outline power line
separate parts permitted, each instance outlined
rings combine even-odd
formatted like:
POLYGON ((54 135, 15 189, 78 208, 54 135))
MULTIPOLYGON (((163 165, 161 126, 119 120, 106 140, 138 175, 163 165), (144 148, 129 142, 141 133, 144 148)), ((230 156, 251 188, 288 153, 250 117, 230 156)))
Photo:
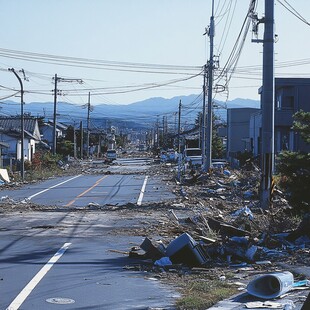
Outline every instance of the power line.
POLYGON ((0 48, 0 56, 7 58, 11 58, 16 59, 27 61, 61 65, 64 66, 80 67, 84 68, 95 69, 111 70, 116 71, 124 71, 140 73, 149 73, 172 74, 187 74, 186 71, 194 71, 201 70, 200 66, 169 65, 157 64, 138 63, 132 62, 125 62, 102 60, 93 59, 62 56, 38 53, 27 52, 23 51, 12 50, 0 48))
POLYGON ((298 12, 296 12, 298 11, 287 2, 289 1, 283 0, 285 3, 285 5, 282 1, 278 0, 277 1, 293 15, 301 21, 307 25, 310 26, 310 23, 298 12))

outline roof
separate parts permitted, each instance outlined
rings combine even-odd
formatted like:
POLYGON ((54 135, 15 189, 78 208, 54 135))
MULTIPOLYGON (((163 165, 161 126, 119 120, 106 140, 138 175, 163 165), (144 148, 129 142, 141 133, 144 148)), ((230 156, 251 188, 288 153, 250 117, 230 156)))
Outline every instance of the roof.
MULTIPOLYGON (((13 137, 19 139, 20 139, 21 135, 21 133, 20 129, 18 129, 14 130, 2 131, 8 136, 13 137)), ((33 135, 29 132, 25 130, 24 131, 24 137, 25 139, 29 138, 27 139, 32 139, 38 141, 40 140, 38 139, 33 135)))
MULTIPOLYGON (((0 130, 5 131, 16 130, 20 130, 21 126, 21 118, 19 117, 0 117, 0 130)), ((34 118, 24 117, 24 127, 25 131, 27 131, 33 134, 35 130, 37 122, 37 119, 34 118)))
MULTIPOLYGON (((68 126, 64 124, 57 122, 56 123, 56 127, 62 130, 67 130, 68 128, 68 126)), ((44 125, 48 125, 53 127, 54 122, 51 120, 49 120, 47 124, 46 122, 44 125)))

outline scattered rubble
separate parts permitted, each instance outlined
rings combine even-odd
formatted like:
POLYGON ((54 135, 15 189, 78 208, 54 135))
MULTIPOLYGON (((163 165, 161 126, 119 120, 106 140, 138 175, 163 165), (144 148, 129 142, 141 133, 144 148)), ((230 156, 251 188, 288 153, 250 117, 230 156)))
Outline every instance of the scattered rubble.
MULTIPOLYGON (((141 261, 123 268, 154 272, 165 278, 171 277, 175 282, 175 275, 199 275, 207 279, 215 277, 220 280, 239 287, 244 292, 254 276, 268 275, 284 271, 281 263, 291 266, 297 265, 310 266, 310 215, 306 216, 301 220, 288 214, 290 207, 283 193, 277 189, 274 191, 273 206, 267 211, 260 208, 258 200, 258 192, 260 176, 257 167, 249 171, 218 168, 209 173, 201 173, 192 170, 183 175, 182 182, 175 180, 177 168, 173 163, 153 161, 147 164, 147 174, 162 177, 171 186, 176 197, 174 201, 166 201, 144 204, 138 208, 135 204, 101 206, 90 202, 83 210, 103 210, 107 212, 117 212, 125 218, 141 212, 145 215, 145 221, 138 227, 118 229, 117 234, 144 236, 144 239, 140 246, 136 245, 124 253, 141 261), (228 280, 227 273, 232 273, 233 277, 228 280)), ((30 201, 17 202, 7 197, 0 197, 0 212, 7 210, 44 210, 50 208, 33 205, 30 201)), ((82 167, 84 173, 115 173, 107 166, 97 165, 89 162, 82 167)), ((260 301, 260 304, 245 303, 246 308, 264 307, 274 308, 281 307, 274 301, 260 301)), ((294 281, 306 281, 304 274, 294 274, 294 281)), ((278 288, 283 283, 277 281, 278 288)), ((270 299, 279 298, 271 295, 270 299)), ((76 213, 82 209, 75 209, 76 213)), ((131 170, 124 173, 133 173, 131 170)), ((309 288, 308 283, 304 287, 309 288)))
MULTIPOLYGON (((177 181, 174 191, 178 198, 167 206, 166 221, 160 223, 157 227, 153 226, 146 238, 152 246, 151 250, 143 247, 136 247, 131 249, 129 256, 139 257, 143 259, 141 266, 148 258, 148 270, 153 272, 176 271, 191 274, 197 268, 214 270, 219 269, 231 270, 245 274, 243 280, 247 279, 248 284, 252 275, 283 271, 279 263, 285 262, 292 266, 298 264, 309 267, 310 259, 310 245, 309 216, 305 216, 301 222, 296 217, 292 217, 286 212, 290 208, 282 192, 276 190, 272 208, 266 211, 260 209, 258 199, 258 183, 259 177, 258 170, 251 171, 234 171, 218 169, 209 174, 191 173, 184 177, 182 185, 177 181), (156 237, 152 240, 151 235, 156 237)), ((303 274, 297 274, 297 280, 307 280, 303 274)), ((170 167, 162 163, 162 170, 171 171, 170 167)), ((304 287, 309 290, 309 280, 304 287)), ((271 296, 272 299, 279 296, 271 296)))

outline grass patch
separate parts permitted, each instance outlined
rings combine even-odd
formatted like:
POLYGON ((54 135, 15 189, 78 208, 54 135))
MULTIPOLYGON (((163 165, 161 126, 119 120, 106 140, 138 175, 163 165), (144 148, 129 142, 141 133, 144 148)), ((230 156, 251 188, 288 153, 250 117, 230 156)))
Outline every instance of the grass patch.
POLYGON ((219 301, 229 297, 237 293, 237 289, 226 281, 222 281, 213 279, 208 280, 204 279, 195 279, 195 280, 182 284, 182 293, 183 297, 178 300, 176 305, 178 309, 185 310, 200 310, 210 307, 219 301))

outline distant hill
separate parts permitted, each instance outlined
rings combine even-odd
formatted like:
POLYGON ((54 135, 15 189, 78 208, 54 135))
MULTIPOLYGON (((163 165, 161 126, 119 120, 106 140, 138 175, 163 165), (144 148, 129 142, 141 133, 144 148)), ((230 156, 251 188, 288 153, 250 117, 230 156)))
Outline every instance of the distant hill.
MULTIPOLYGON (((179 96, 168 99, 160 97, 156 97, 133 103, 126 105, 111 105, 103 104, 95 105, 91 114, 91 119, 93 126, 103 128, 109 124, 121 125, 123 127, 148 127, 158 120, 161 121, 163 116, 174 118, 178 110, 180 99, 183 107, 182 119, 187 117, 193 119, 202 109, 202 96, 192 94, 188 96, 179 96)), ((82 121, 86 125, 87 109, 83 106, 70 103, 57 102, 57 121, 77 125, 82 121)), ((259 101, 239 98, 226 102, 216 101, 214 112, 226 121, 226 108, 240 108, 244 107, 259 108, 259 101)), ((39 117, 43 117, 46 119, 53 119, 54 106, 53 102, 32 102, 24 104, 24 112, 39 117)), ((12 101, 4 101, 0 106, 0 115, 20 115, 20 104, 12 101)))

